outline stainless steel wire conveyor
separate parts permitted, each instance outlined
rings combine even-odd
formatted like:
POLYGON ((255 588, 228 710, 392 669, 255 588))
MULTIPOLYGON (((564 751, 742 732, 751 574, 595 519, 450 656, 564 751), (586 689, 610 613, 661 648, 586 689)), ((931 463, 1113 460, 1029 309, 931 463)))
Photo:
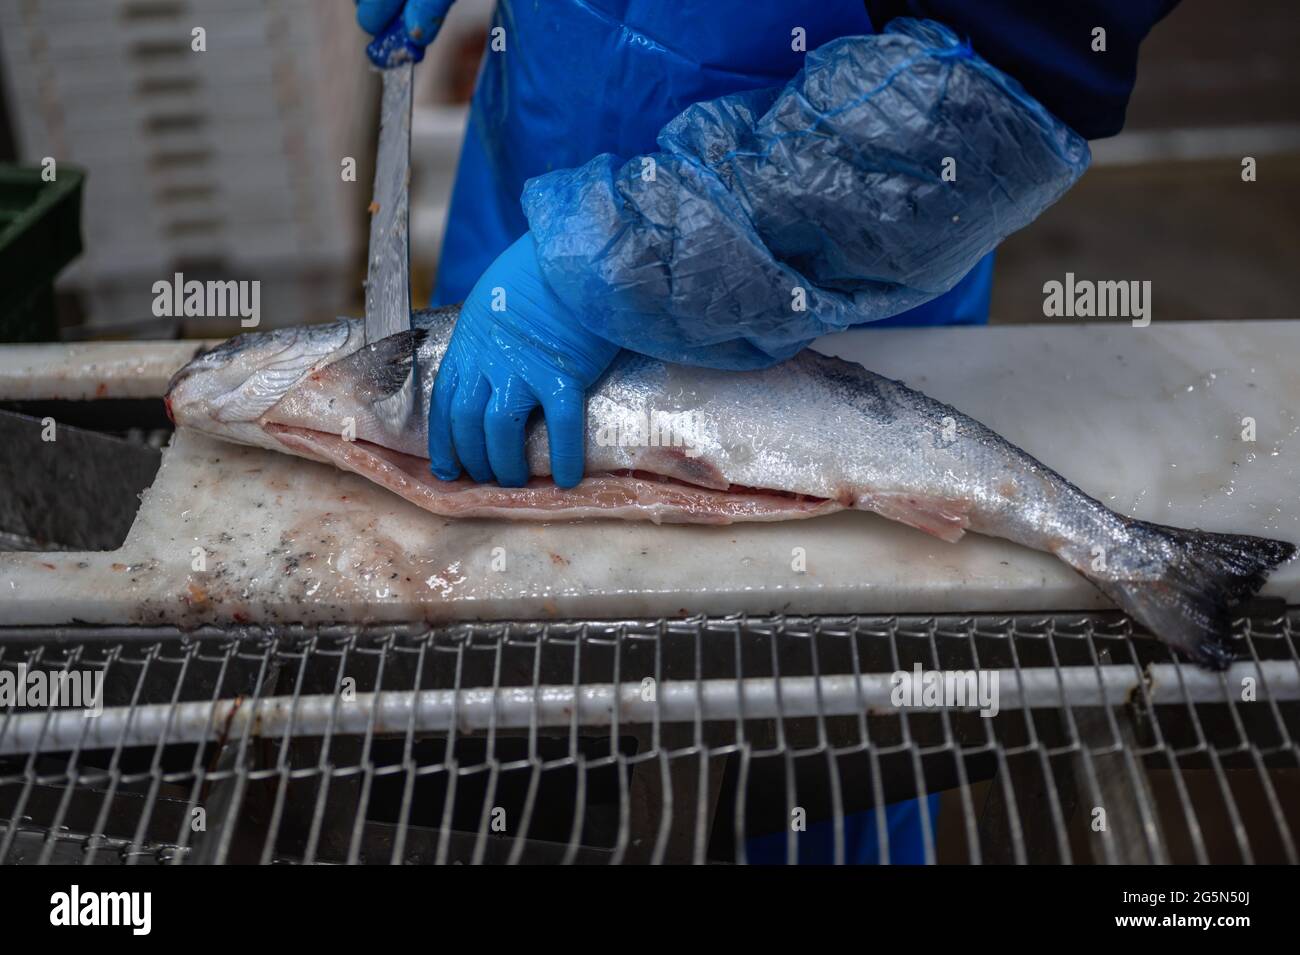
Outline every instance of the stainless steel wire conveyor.
POLYGON ((921 796, 926 862, 1294 861, 1300 787, 1300 611, 1238 621, 1240 660, 1221 674, 1180 661, 1117 614, 983 617, 752 617, 386 627, 206 628, 187 633, 164 627, 21 627, 0 631, 0 672, 97 673, 102 691, 91 719, 81 709, 31 706, 0 712, 0 860, 105 862, 744 861, 776 844, 790 861, 823 836, 841 861, 855 820, 868 819, 881 861, 890 855, 883 806, 921 796), (896 673, 978 675, 994 696, 936 708, 896 698, 896 673))

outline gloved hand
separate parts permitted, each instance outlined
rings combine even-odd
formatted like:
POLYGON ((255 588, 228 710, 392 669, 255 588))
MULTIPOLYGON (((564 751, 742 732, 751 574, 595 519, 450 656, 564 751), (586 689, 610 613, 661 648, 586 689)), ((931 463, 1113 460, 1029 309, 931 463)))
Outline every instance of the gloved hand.
POLYGON ((525 452, 525 428, 532 409, 542 406, 548 432, 552 474, 557 486, 572 487, 582 479, 584 467, 585 393, 611 363, 621 348, 587 331, 551 289, 539 268, 533 236, 525 234, 497 258, 481 277, 465 301, 438 373, 429 411, 429 455, 433 474, 444 480, 455 480, 463 467, 475 481, 488 482, 495 476, 501 487, 523 487, 529 476, 525 452))
POLYGON ((357 0, 357 21, 363 30, 373 36, 381 34, 398 15, 402 17, 406 38, 417 47, 427 46, 436 36, 453 0, 357 0))

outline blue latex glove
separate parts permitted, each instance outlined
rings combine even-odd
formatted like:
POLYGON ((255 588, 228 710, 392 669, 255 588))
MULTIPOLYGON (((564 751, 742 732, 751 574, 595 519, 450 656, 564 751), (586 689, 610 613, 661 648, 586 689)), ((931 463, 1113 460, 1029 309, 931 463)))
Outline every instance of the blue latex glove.
POLYGON ((572 487, 582 479, 584 467, 585 393, 611 363, 621 348, 584 329, 571 310, 556 297, 540 271, 533 237, 526 233, 495 260, 466 298, 435 382, 429 413, 429 451, 432 473, 444 480, 456 480, 463 467, 476 482, 496 481, 503 487, 522 487, 530 477, 525 454, 525 429, 531 412, 540 405, 547 425, 552 474, 557 486, 572 487))
POLYGON ((382 33, 400 13, 403 22, 405 38, 417 47, 422 48, 428 45, 436 36, 445 18, 453 0, 357 0, 357 22, 364 31, 376 37, 382 33))

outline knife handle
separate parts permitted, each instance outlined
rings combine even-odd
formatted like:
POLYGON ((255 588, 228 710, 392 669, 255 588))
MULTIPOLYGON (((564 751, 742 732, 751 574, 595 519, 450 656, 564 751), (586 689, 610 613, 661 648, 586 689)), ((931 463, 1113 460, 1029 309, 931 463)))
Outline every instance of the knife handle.
POLYGON ((417 63, 422 60, 425 52, 423 47, 411 41, 407 35, 401 12, 366 47, 368 57, 375 66, 384 69, 407 63, 417 63))

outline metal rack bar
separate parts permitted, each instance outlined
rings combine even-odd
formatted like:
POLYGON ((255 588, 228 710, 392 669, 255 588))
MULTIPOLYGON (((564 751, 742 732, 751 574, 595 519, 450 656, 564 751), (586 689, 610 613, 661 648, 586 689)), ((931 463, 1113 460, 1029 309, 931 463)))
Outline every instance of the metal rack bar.
MULTIPOLYGON (((616 716, 623 723, 733 721, 743 710, 750 720, 846 715, 901 709, 893 700, 894 686, 890 673, 830 676, 663 681, 652 700, 644 699, 642 683, 553 685, 442 690, 364 692, 345 699, 343 693, 265 697, 107 708, 94 720, 75 709, 13 714, 0 737, 0 755, 156 744, 166 731, 168 742, 199 742, 224 737, 244 742, 247 733, 266 737, 292 730, 298 737, 402 733, 412 720, 418 732, 495 730, 536 726, 609 726, 616 716)), ((1274 700, 1300 700, 1300 669, 1285 661, 1238 663, 1222 674, 1152 663, 1144 673, 1126 665, 988 670, 997 676, 999 709, 1110 706, 1124 704, 1144 684, 1151 704, 1222 703, 1233 700, 1232 686, 1257 677, 1274 700)), ((326 754, 322 752, 320 768, 326 768, 326 754)))

